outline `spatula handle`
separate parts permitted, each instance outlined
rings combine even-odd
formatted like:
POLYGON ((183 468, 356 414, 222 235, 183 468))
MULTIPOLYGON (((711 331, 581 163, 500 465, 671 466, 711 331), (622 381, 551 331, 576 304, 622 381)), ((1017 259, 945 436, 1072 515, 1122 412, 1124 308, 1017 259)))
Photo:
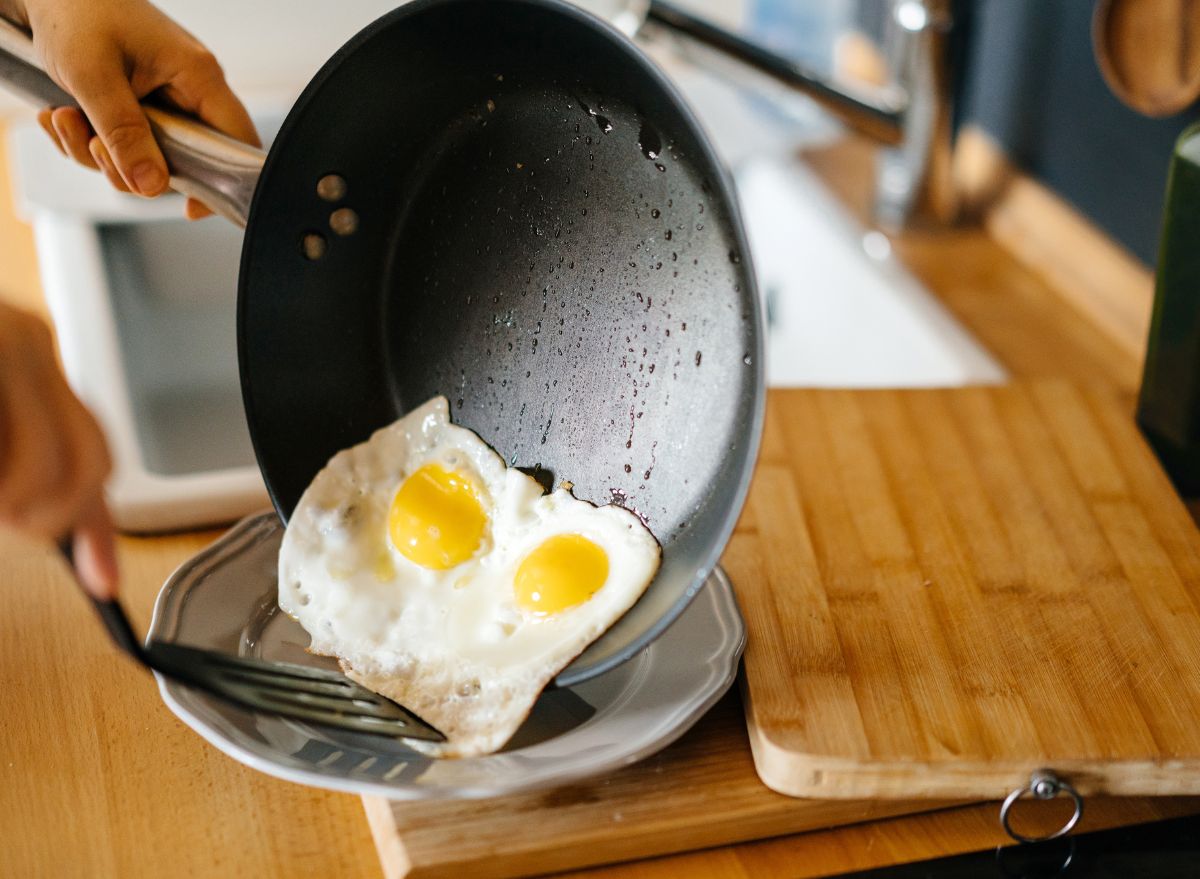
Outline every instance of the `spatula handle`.
MULTIPOLYGON (((114 599, 100 599, 90 594, 82 586, 77 575, 76 580, 84 594, 91 600, 102 622, 116 645, 140 664, 150 667, 145 651, 133 630, 130 622, 119 603, 114 599)), ((59 541, 58 546, 60 552, 74 573, 75 567, 72 538, 69 536, 59 541)))
MULTIPOLYGON (((155 106, 143 104, 155 138, 166 160, 172 189, 199 200, 239 226, 245 227, 254 191, 266 156, 264 151, 229 137, 194 119, 155 106)), ((29 34, 0 16, 0 84, 36 107, 78 106, 77 102, 45 73, 29 34)))

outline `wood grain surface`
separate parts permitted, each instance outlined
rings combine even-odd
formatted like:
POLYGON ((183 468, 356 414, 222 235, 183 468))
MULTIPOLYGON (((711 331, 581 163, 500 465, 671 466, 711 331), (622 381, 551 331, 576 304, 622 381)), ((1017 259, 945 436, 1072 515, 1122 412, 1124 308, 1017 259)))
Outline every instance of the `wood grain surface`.
MULTIPOLYGON (((968 126, 956 150, 956 178, 970 192, 973 215, 952 228, 909 228, 890 236, 893 249, 903 263, 1016 378, 1066 377, 1082 385, 1110 387, 1132 396, 1138 388, 1151 304, 1152 281, 1145 267, 1058 197, 998 155, 987 136, 968 126)), ((869 225, 873 201, 874 148, 862 138, 851 137, 832 145, 806 150, 803 158, 864 225, 869 225)))
POLYGON ((1059 195, 1012 164, 996 141, 980 127, 968 124, 960 134, 956 156, 960 180, 969 202, 992 240, 1007 249, 1021 263, 1047 280, 1068 306, 1084 319, 1080 323, 1091 331, 1097 330, 1122 349, 1127 361, 1140 365, 1146 350, 1154 292, 1154 272, 1059 195))
MULTIPOLYGON (((555 874, 558 879, 674 879, 717 876, 721 879, 814 879, 853 870, 862 870, 923 860, 936 856, 988 850, 1012 843, 999 826, 995 804, 988 804, 866 823, 833 830, 801 834, 665 858, 555 874)), ((1193 814, 1200 811, 1200 798, 1109 799, 1099 798, 1090 801, 1080 829, 1091 830, 1193 814)), ((1061 825, 1065 817, 1062 801, 1028 804, 1014 824, 1029 834, 1045 833, 1061 825)), ((1054 874, 1030 872, 1027 876, 1045 876, 1054 874)))
POLYGON ((449 879, 463 875, 477 879, 503 879, 660 855, 934 809, 952 804, 920 801, 799 800, 772 792, 760 782, 753 769, 740 700, 732 692, 673 747, 614 774, 552 791, 519 794, 481 801, 402 802, 364 796, 367 813, 387 879, 449 879))
POLYGON ((759 774, 772 788, 800 797, 1003 797, 1042 765, 1057 769, 1084 794, 1200 793, 1200 594, 1200 534, 1133 424, 1125 403, 1108 391, 1082 391, 1068 382, 1050 380, 997 387, 918 391, 774 391, 749 506, 724 560, 748 620, 745 686, 751 741, 759 774))

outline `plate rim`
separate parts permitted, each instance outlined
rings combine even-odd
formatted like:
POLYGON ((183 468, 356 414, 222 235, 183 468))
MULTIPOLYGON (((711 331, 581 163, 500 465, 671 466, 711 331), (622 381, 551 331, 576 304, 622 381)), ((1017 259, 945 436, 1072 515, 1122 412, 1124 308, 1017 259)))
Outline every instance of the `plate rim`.
MULTIPOLYGON (((173 689, 181 686, 154 672, 159 693, 165 705, 182 722, 220 752, 249 767, 270 776, 313 787, 398 800, 480 799, 560 786, 613 771, 639 761, 667 747, 689 730, 734 684, 747 638, 746 625, 727 574, 717 565, 706 582, 714 588, 704 590, 712 599, 712 613, 726 623, 722 628, 732 634, 724 643, 713 645, 713 661, 695 666, 713 670, 697 683, 697 698, 663 731, 631 749, 591 764, 578 764, 549 779, 537 777, 526 784, 515 778, 512 784, 494 785, 425 786, 409 783, 395 784, 323 774, 281 764, 232 740, 206 719, 200 717, 179 699, 173 689)), ((167 578, 157 596, 145 641, 149 643, 167 627, 167 608, 178 598, 187 599, 178 589, 191 573, 219 564, 223 551, 232 551, 261 528, 283 528, 273 509, 247 516, 198 553, 183 561, 167 578)), ((657 640, 635 656, 645 656, 655 649, 657 640)), ((204 582, 202 577, 189 584, 189 590, 204 582)), ((630 686, 640 688, 648 685, 640 681, 630 686)), ((177 627, 179 612, 173 618, 177 627)), ((695 609, 705 606, 694 602, 695 609)))

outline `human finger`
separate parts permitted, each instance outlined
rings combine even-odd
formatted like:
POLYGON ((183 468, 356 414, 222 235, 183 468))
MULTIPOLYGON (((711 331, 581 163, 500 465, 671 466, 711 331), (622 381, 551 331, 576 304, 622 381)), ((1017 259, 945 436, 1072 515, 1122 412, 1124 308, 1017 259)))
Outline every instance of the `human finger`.
POLYGON ((82 516, 76 524, 72 537, 75 570, 82 586, 93 596, 100 599, 113 599, 117 594, 119 582, 119 573, 112 522, 102 496, 96 495, 86 507, 82 516))
POLYGON ((185 204, 185 217, 189 220, 199 220, 213 215, 213 211, 198 200, 193 198, 188 198, 185 204))
POLYGON ((67 532, 81 516, 87 503, 102 492, 105 479, 111 470, 111 461, 104 437, 95 419, 76 397, 56 369, 56 384, 46 396, 45 405, 56 417, 52 426, 59 459, 56 473, 47 474, 44 490, 26 514, 25 525, 29 532, 48 537, 56 537, 67 532))
POLYGON ((68 155, 66 150, 53 126, 51 119, 53 108, 46 107, 42 109, 37 116, 37 120, 40 126, 45 132, 56 147, 64 156, 68 155))
POLYGON ((91 75, 67 83, 105 147, 116 169, 131 191, 147 197, 156 196, 165 190, 168 180, 165 160, 152 134, 146 117, 118 60, 100 60, 89 67, 91 75))
POLYGON ((36 366, 24 358, 17 367, 10 368, 5 386, 3 419, 6 425, 3 454, 3 470, 0 474, 0 520, 13 527, 42 536, 51 536, 46 529, 43 513, 47 498, 53 499, 55 487, 61 478, 66 465, 66 455, 62 447, 62 432, 55 427, 53 413, 46 406, 44 389, 36 374, 36 366))
POLYGON ((102 141, 98 136, 93 136, 89 142, 89 150, 93 158, 111 185, 119 191, 128 193, 130 190, 117 170, 102 141))
POLYGON ((58 107, 51 112, 51 122, 69 156, 78 163, 92 169, 98 168, 88 148, 88 142, 93 134, 85 118, 79 110, 73 107, 58 107))

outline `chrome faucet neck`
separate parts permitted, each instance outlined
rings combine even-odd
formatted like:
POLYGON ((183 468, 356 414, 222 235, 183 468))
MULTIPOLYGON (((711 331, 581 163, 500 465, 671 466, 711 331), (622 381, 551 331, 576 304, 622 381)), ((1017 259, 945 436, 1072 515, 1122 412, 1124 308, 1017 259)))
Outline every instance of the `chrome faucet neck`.
POLYGON ((958 216, 958 199, 952 175, 954 82, 951 46, 955 24, 951 0, 893 0, 883 39, 883 53, 894 82, 879 88, 859 90, 790 60, 662 0, 650 0, 649 19, 716 49, 806 94, 849 127, 883 145, 879 154, 874 205, 875 220, 883 227, 892 230, 909 225, 952 223, 958 216))
POLYGON ((954 25, 949 0, 896 0, 885 36, 885 55, 906 97, 900 119, 901 139, 898 145, 881 150, 877 161, 874 215, 880 225, 893 230, 912 224, 951 224, 957 219, 959 204, 953 176, 953 140, 954 74, 949 43, 954 25))

